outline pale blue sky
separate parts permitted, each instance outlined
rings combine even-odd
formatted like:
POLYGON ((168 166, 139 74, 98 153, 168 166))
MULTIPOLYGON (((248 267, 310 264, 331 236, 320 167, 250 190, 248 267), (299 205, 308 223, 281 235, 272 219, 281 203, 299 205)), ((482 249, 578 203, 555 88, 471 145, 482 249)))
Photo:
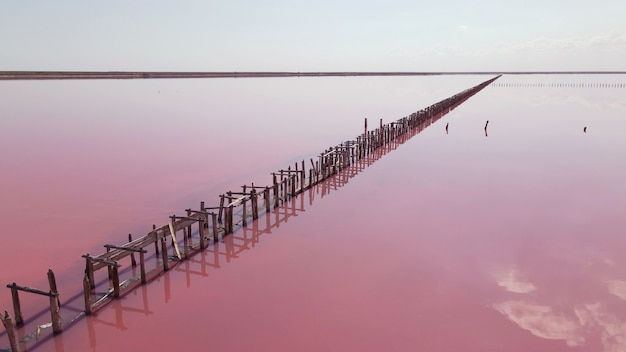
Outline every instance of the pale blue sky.
POLYGON ((432 71, 505 70, 626 70, 626 0, 571 1, 530 0, 517 2, 495 1, 410 1, 406 0, 360 1, 317 0, 248 1, 244 0, 202 1, 17 1, 0 0, 0 70, 77 70, 274 71, 432 71))

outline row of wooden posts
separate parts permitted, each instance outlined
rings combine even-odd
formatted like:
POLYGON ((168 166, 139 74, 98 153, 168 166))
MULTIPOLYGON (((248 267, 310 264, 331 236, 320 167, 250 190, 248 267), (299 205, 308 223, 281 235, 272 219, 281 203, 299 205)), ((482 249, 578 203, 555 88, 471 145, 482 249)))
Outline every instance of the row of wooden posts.
POLYGON ((498 83, 493 85, 494 87, 529 88, 626 88, 626 83, 545 83, 513 82, 507 83, 498 83))
MULTIPOLYGON (((215 243, 223 236, 234 232, 235 226, 247 226, 248 221, 258 219, 260 211, 270 212, 284 202, 325 180, 408 132, 420 127, 426 121, 457 106, 498 78, 498 76, 461 92, 401 119, 384 125, 381 119, 379 128, 368 131, 365 118, 365 132, 352 140, 327 149, 318 155, 316 160, 310 159, 311 167, 307 170, 305 161, 272 173, 272 183, 268 186, 243 185, 240 192, 229 191, 219 196, 219 206, 207 207, 201 201, 199 209, 185 209, 185 216, 172 215, 167 224, 157 228, 155 224, 149 233, 135 240, 128 234, 128 242, 118 245, 104 244, 105 252, 98 255, 85 254, 85 273, 83 280, 84 312, 88 316, 109 299, 118 297, 126 290, 132 289, 137 279, 132 277, 122 282, 119 274, 120 260, 130 257, 132 266, 136 267, 138 255, 140 270, 139 283, 144 284, 149 280, 148 276, 154 277, 170 269, 170 260, 182 261, 187 259, 196 252, 204 250, 211 242, 215 243), (97 300, 95 272, 107 268, 109 286, 104 296, 97 300), (154 271, 146 272, 146 247, 154 246, 155 256, 160 263, 154 271), (182 231, 182 249, 176 234, 182 231), (169 236, 172 246, 166 242, 169 236), (192 231, 192 226, 197 227, 197 231, 192 231)), ((18 292, 29 292, 49 297, 53 334, 62 333, 59 296, 53 272, 48 270, 50 288, 48 292, 11 283, 7 287, 11 289, 15 319, 15 325, 7 311, 1 318, 6 329, 12 351, 20 351, 14 328, 24 325, 18 292)))

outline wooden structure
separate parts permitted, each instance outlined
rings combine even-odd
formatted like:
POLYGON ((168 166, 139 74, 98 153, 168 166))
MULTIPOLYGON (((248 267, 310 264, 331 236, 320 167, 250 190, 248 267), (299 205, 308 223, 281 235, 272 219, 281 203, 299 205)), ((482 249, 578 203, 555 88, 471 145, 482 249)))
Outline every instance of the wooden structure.
MULTIPOLYGON (((250 224, 258 228, 257 220, 262 212, 268 214, 303 192, 321 184, 323 193, 329 187, 341 187, 337 183, 345 182, 363 170, 366 165, 376 160, 389 151, 397 148, 398 144, 415 135, 498 78, 498 76, 391 123, 383 124, 381 119, 380 127, 367 132, 367 119, 364 133, 351 140, 329 148, 309 160, 311 167, 307 169, 305 160, 271 173, 272 179, 268 185, 259 186, 254 184, 241 186, 241 190, 227 192, 219 196, 219 206, 207 207, 202 201, 198 210, 185 209, 185 216, 171 215, 167 223, 160 227, 153 225, 151 230, 145 235, 133 240, 132 235, 128 235, 128 242, 117 245, 105 244, 103 253, 96 255, 84 254, 85 268, 83 279, 84 312, 88 316, 108 301, 119 297, 139 284, 146 284, 149 280, 170 269, 178 262, 189 260, 196 252, 203 251, 213 244, 213 252, 218 255, 215 244, 226 235, 234 233, 236 228, 243 228, 244 232, 250 224), (128 258, 132 267, 137 266, 136 255, 139 255, 139 278, 131 276, 123 280, 120 276, 120 263, 128 258), (158 265, 151 271, 146 270, 146 253, 154 245, 154 258, 158 265), (95 276, 98 271, 107 268, 107 280, 97 281, 95 276), (100 296, 95 290, 106 282, 106 291, 100 296), (169 236, 172 245, 166 244, 169 236)), ((49 271, 50 292, 45 292, 12 284, 8 285, 14 298, 15 325, 20 326, 23 322, 17 290, 49 296, 54 333, 61 333, 61 321, 59 313, 60 302, 53 274, 49 271)), ((10 337, 13 326, 10 317, 6 313, 3 322, 10 337)), ((293 214, 274 212, 276 216, 276 226, 293 214)), ((266 217, 268 232, 271 228, 269 217, 266 217)))

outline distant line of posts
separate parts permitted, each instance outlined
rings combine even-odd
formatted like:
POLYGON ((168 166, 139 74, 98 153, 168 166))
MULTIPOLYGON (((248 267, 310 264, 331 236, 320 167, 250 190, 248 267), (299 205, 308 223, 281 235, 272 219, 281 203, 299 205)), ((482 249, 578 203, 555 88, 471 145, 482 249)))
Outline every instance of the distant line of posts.
POLYGON ((521 83, 502 82, 498 83, 495 83, 491 86, 495 87, 516 88, 626 88, 626 83, 521 83))

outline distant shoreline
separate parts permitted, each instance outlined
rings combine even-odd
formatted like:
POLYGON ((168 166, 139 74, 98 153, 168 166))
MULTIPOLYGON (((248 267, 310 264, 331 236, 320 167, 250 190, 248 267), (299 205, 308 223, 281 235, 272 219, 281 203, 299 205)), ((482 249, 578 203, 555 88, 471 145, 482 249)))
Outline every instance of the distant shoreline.
POLYGON ((199 78, 261 78, 284 77, 339 77, 362 76, 424 76, 447 75, 581 75, 626 74, 626 71, 489 71, 431 72, 144 72, 110 71, 0 71, 0 80, 49 80, 94 79, 164 79, 199 78))

